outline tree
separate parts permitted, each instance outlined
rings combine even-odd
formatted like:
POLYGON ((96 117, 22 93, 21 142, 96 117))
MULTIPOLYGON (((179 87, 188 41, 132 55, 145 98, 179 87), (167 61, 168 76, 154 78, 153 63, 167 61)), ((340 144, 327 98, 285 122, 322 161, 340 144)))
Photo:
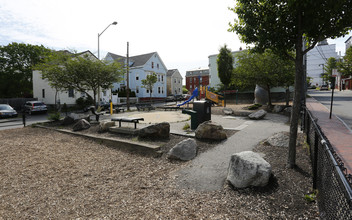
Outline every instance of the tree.
POLYGON ((296 145, 298 122, 300 116, 301 100, 305 95, 303 92, 304 76, 303 61, 303 56, 317 44, 318 42, 328 38, 334 38, 346 35, 351 27, 352 19, 352 7, 350 7, 351 2, 344 0, 317 0, 313 1, 295 0, 286 1, 282 0, 273 1, 265 0, 254 1, 246 0, 237 0, 236 6, 229 9, 237 14, 238 20, 231 24, 229 30, 237 33, 242 41, 248 44, 253 44, 256 51, 263 51, 268 48, 280 56, 286 56, 295 61, 295 90, 293 106, 293 110, 291 115, 289 147, 288 158, 288 167, 293 168, 296 164, 296 145), (292 51, 296 52, 293 56, 288 53, 292 51))
POLYGON ((149 90, 150 96, 150 102, 152 98, 152 93, 154 85, 157 81, 157 75, 154 73, 150 74, 149 73, 146 77, 146 79, 141 80, 142 86, 143 84, 142 88, 144 88, 148 90, 149 90))
POLYGON ((50 52, 50 50, 41 45, 41 46, 19 43, 12 42, 14 43, 9 44, 6 46, 0 46, 0 98, 28 97, 32 97, 33 92, 32 73, 32 69, 36 64, 40 63, 45 55, 50 52))
POLYGON ((242 85, 253 87, 258 84, 265 88, 268 93, 268 105, 272 107, 272 103, 270 89, 276 86, 284 86, 287 88, 286 93, 289 86, 293 85, 294 77, 294 63, 291 61, 277 55, 266 49, 264 53, 252 53, 249 51, 245 51, 239 54, 237 58, 237 65, 235 68, 235 75, 234 79, 238 82, 242 82, 242 85))
MULTIPOLYGON (((224 46, 220 48, 219 53, 217 57, 217 63, 218 75, 221 82, 224 86, 226 91, 227 88, 231 82, 231 79, 233 75, 233 66, 234 60, 230 49, 228 49, 226 43, 224 46)), ((225 108, 226 106, 226 92, 224 92, 225 108)))
POLYGON ((352 76, 352 47, 349 47, 346 51, 345 56, 344 56, 342 61, 338 62, 338 68, 342 75, 343 76, 347 77, 352 76))
POLYGON ((89 97, 93 99, 97 104, 96 95, 99 87, 103 89, 107 89, 112 88, 112 83, 121 81, 121 75, 123 74, 123 70, 118 62, 109 62, 100 61, 92 55, 84 54, 75 54, 65 51, 61 51, 59 52, 54 52, 47 56, 44 63, 36 66, 37 69, 42 71, 42 78, 48 80, 51 87, 60 90, 74 89, 80 92, 84 92, 89 97), (90 96, 89 91, 93 91, 93 98, 90 96))
POLYGON ((333 69, 337 69, 337 62, 336 58, 332 57, 330 57, 326 62, 326 64, 324 66, 324 73, 322 77, 324 82, 328 82, 330 79, 332 75, 333 69))

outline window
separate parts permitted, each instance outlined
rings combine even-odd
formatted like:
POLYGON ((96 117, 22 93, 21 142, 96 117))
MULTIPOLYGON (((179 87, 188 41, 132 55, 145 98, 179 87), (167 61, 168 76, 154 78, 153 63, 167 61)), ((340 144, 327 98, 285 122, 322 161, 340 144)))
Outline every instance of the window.
POLYGON ((174 79, 174 83, 176 83, 176 79, 174 79))
POLYGON ((161 75, 161 80, 163 83, 164 80, 163 75, 161 75))
POLYGON ((136 86, 136 92, 138 95, 139 91, 139 86, 136 86))
POLYGON ((86 95, 86 93, 82 92, 81 93, 81 97, 85 97, 86 95))
POLYGON ((157 64, 157 68, 159 69, 159 64, 157 64))
POLYGON ((162 87, 162 94, 164 94, 164 87, 162 87))
POLYGON ((160 75, 158 75, 158 82, 160 82, 160 75))
POLYGON ((202 83, 202 77, 200 75, 199 80, 200 78, 200 83, 202 83))
POLYGON ((42 89, 42 98, 45 98, 45 89, 42 89))
POLYGON ((192 77, 190 77, 190 83, 192 83, 192 77))
POLYGON ((73 99, 74 95, 74 88, 73 90, 72 88, 68 90, 68 97, 72 97, 73 99))
POLYGON ((178 83, 181 84, 181 79, 179 79, 178 83))
POLYGON ((159 86, 158 88, 158 92, 160 95, 161 91, 161 88, 159 86))
POLYGON ((139 74, 136 75, 136 79, 138 82, 139 78, 139 74))
POLYGON ((152 64, 152 68, 154 68, 154 62, 150 63, 152 64))
POLYGON ((147 88, 146 93, 149 93, 149 89, 148 90, 147 88))
POLYGON ((190 85, 190 90, 192 90, 192 85, 190 85))
POLYGON ((106 96, 107 92, 105 89, 103 92, 103 96, 106 96))
POLYGON ((181 88, 179 88, 179 94, 181 92, 181 88))

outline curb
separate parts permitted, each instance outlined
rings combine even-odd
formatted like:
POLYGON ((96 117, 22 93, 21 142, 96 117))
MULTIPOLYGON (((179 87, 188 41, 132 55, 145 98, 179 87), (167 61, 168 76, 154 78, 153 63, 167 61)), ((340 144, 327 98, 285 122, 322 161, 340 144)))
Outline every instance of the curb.
POLYGON ((86 138, 91 139, 97 142, 98 143, 106 145, 114 148, 132 153, 136 153, 145 156, 150 156, 159 157, 163 154, 161 150, 160 149, 161 147, 159 146, 143 143, 136 142, 132 141, 113 138, 100 137, 95 135, 91 135, 78 133, 63 129, 57 129, 44 126, 40 125, 35 125, 35 127, 52 130, 67 134, 69 134, 86 138))

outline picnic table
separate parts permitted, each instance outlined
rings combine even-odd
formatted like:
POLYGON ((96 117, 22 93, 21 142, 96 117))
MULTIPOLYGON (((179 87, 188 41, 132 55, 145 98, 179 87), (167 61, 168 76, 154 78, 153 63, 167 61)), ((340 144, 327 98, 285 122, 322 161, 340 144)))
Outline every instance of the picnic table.
POLYGON ((118 121, 119 123, 119 127, 121 127, 121 122, 122 122, 134 123, 134 127, 136 130, 137 126, 136 126, 138 122, 139 124, 139 121, 144 121, 144 118, 136 118, 120 117, 115 117, 110 120, 112 121, 118 121))

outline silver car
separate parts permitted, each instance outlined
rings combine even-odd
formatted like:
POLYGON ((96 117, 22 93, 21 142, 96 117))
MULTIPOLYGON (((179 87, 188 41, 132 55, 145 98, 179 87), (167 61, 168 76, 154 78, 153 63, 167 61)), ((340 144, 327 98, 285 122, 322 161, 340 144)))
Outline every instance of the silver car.
POLYGON ((6 104, 0 104, 0 118, 6 118, 17 117, 18 115, 18 114, 10 105, 6 104))
POLYGON ((37 113, 46 113, 47 111, 47 106, 41 101, 27 101, 25 104, 25 109, 28 114, 37 113))

